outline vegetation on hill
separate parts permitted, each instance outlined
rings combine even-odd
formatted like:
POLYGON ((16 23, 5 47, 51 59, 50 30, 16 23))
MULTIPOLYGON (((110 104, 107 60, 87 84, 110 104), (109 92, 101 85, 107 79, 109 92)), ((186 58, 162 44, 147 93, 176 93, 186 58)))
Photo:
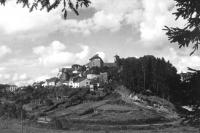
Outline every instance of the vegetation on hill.
POLYGON ((169 62, 165 61, 164 58, 160 59, 149 55, 150 56, 146 56, 139 58, 132 57, 126 58, 119 58, 119 55, 116 59, 116 62, 121 70, 119 74, 118 80, 129 89, 134 92, 139 93, 147 94, 148 93, 152 95, 154 95, 167 99, 171 101, 176 101, 176 94, 179 89, 178 90, 180 83, 180 77, 177 73, 177 71, 175 67, 169 62))
MULTIPOLYGON (((27 0, 16 0, 17 5, 18 4, 22 4, 24 8, 25 7, 26 7, 30 9, 29 11, 32 12, 34 10, 40 9, 41 10, 46 10, 48 12, 52 11, 53 9, 58 8, 59 5, 62 5, 62 14, 64 19, 66 19, 68 14, 69 9, 70 10, 72 11, 77 15, 79 15, 78 9, 83 6, 87 7, 92 3, 88 0, 74 0, 76 1, 72 0, 52 0, 54 1, 46 0, 37 0, 33 1, 27 0)), ((9 0, 0 0, 0 4, 5 6, 7 1, 9 0)))
POLYGON ((167 31, 166 34, 171 42, 172 43, 178 43, 179 47, 187 47, 193 45, 193 51, 191 52, 191 56, 198 48, 200 39, 199 35, 200 31, 199 27, 200 21, 200 5, 199 0, 174 0, 176 3, 176 12, 175 12, 172 14, 176 16, 176 20, 180 18, 183 18, 185 21, 185 25, 181 25, 184 27, 176 26, 172 27, 168 27, 166 26, 165 30, 167 31))
POLYGON ((193 71, 191 77, 187 77, 187 80, 180 81, 180 74, 178 74, 176 69, 171 63, 166 61, 162 58, 163 59, 156 58, 152 56, 146 56, 139 58, 132 57, 126 58, 121 58, 118 56, 116 56, 116 63, 118 64, 119 74, 117 79, 119 83, 125 85, 131 92, 148 95, 158 96, 166 99, 172 102, 178 108, 189 123, 198 124, 200 123, 200 90, 199 92, 200 84, 200 71, 189 68, 189 70, 193 71), (194 111, 183 110, 182 106, 186 106, 192 109, 194 111))
MULTIPOLYGON (((0 116, 5 116, 13 118, 19 118, 20 114, 20 110, 24 112, 24 117, 33 120, 44 117, 51 117, 57 121, 61 118, 65 120, 69 118, 73 120, 73 123, 77 124, 77 119, 82 118, 82 121, 90 123, 97 120, 97 123, 102 123, 99 118, 110 118, 109 120, 105 119, 104 122, 111 122, 117 124, 113 120, 119 121, 124 116, 123 122, 139 123, 135 118, 139 119, 141 121, 146 122, 150 119, 158 121, 166 120, 168 118, 175 118, 176 114, 176 110, 173 104, 181 106, 186 105, 199 105, 200 101, 199 95, 199 72, 194 72, 193 76, 186 82, 181 82, 179 73, 178 75, 176 69, 169 61, 148 55, 140 58, 131 57, 127 58, 121 58, 116 56, 116 67, 103 67, 101 68, 95 67, 87 71, 89 73, 93 73, 98 74, 102 72, 107 72, 109 76, 109 82, 101 86, 99 90, 90 91, 90 88, 71 88, 68 86, 49 86, 43 87, 40 83, 36 86, 29 86, 25 87, 21 90, 15 92, 1 91, 1 97, 0 116), (104 101, 105 103, 101 107, 97 105, 104 101), (134 111, 129 108, 137 108, 137 111, 134 111), (135 116, 133 112, 137 113, 137 117, 135 116), (122 88, 120 92, 118 88, 122 88), (145 114, 151 115, 149 117, 145 114), (129 117, 135 119, 128 119, 129 117), (90 105, 95 105, 91 107, 90 105)), ((5 90, 7 86, 3 85, 1 90, 5 90)), ((194 114, 195 118, 198 114, 194 114)))

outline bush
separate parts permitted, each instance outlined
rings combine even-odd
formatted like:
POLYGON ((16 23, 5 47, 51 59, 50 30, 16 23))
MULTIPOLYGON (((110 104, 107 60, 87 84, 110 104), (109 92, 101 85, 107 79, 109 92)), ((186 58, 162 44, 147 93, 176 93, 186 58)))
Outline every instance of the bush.
POLYGON ((52 100, 48 99, 46 99, 45 102, 46 106, 50 106, 54 104, 52 100))
POLYGON ((6 103, 8 104, 1 104, 0 107, 0 116, 5 116, 11 118, 16 118, 20 119, 18 118, 22 119, 21 118, 25 119, 27 115, 26 116, 26 111, 21 108, 23 107, 19 106, 18 106, 14 104, 10 104, 6 103))
POLYGON ((62 123, 59 119, 55 118, 52 120, 53 127, 57 129, 62 129, 63 128, 62 123))

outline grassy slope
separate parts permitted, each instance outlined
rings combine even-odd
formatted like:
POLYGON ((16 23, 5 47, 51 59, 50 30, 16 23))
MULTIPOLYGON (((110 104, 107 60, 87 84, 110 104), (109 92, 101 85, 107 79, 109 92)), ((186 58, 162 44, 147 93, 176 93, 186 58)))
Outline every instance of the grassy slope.
MULTIPOLYGON (((46 113, 50 117, 54 117, 59 118, 63 126, 63 128, 68 129, 73 129, 90 128, 94 129, 98 127, 99 126, 112 126, 142 124, 150 124, 155 123, 166 122, 170 121, 173 117, 170 118, 169 116, 173 116, 174 112, 157 111, 157 110, 153 108, 150 109, 146 107, 148 105, 142 103, 138 104, 137 104, 133 102, 128 99, 128 94, 121 92, 117 91, 99 101, 86 101, 82 103, 76 105, 64 107, 62 106, 48 112, 46 113), (165 117, 169 117, 170 119, 169 119, 165 117)), ((157 100, 161 101, 158 97, 157 100)), ((171 107, 172 105, 168 103, 171 107)), ((149 98, 151 100, 152 98, 153 97, 149 98)), ((155 98, 151 101, 155 100, 155 98)), ((174 109, 169 109, 172 110, 174 109)))
MULTIPOLYGON (((23 131, 25 133, 152 133, 156 132, 158 133, 162 132, 167 133, 199 133, 199 129, 191 127, 185 126, 186 127, 181 126, 177 127, 161 127, 146 129, 133 129, 121 130, 123 129, 115 130, 108 130, 108 129, 96 131, 94 130, 67 130, 69 131, 56 130, 41 128, 30 127, 24 126, 23 131)), ((3 121, 5 120, 0 120, 0 133, 21 133, 21 129, 20 122, 19 122, 15 120, 11 120, 3 121)))
POLYGON ((80 90, 74 90, 76 91, 71 90, 69 95, 69 99, 56 105, 49 107, 43 107, 39 108, 32 113, 44 111, 48 117, 57 118, 61 124, 64 129, 99 129, 106 128, 110 129, 117 128, 121 128, 125 129, 129 126, 141 124, 148 124, 166 122, 173 120, 172 118, 176 118, 173 105, 170 103, 160 98, 154 97, 139 96, 146 100, 142 103, 137 103, 132 100, 129 96, 130 92, 126 90, 123 86, 119 86, 114 92, 100 100, 89 100, 88 96, 91 97, 91 94, 87 95, 89 94, 84 89, 80 90), (150 103, 162 103, 165 107, 169 108, 169 111, 161 111, 154 108, 149 108, 150 103))

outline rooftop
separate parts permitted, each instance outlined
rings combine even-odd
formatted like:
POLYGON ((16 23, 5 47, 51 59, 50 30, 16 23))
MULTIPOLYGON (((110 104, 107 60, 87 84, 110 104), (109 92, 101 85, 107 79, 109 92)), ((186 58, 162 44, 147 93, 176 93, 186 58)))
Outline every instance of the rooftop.
POLYGON ((78 83, 86 79, 85 77, 79 77, 75 79, 74 78, 74 82, 78 83))
POLYGON ((57 77, 53 77, 53 78, 48 79, 45 81, 50 82, 57 82, 59 79, 57 77))
POLYGON ((101 57, 100 58, 98 54, 95 55, 88 60, 91 60, 98 59, 102 60, 101 57))
POLYGON ((104 63, 104 67, 116 67, 118 65, 115 63, 104 63))

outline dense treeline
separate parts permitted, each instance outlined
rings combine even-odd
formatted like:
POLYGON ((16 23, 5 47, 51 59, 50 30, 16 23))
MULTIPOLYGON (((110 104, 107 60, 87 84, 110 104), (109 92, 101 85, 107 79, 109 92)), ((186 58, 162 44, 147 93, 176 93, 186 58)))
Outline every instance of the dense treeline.
POLYGON ((120 58, 119 56, 115 56, 116 58, 116 63, 118 67, 118 76, 117 80, 122 84, 124 85, 133 92, 138 93, 149 94, 158 96, 165 99, 169 100, 177 105, 195 105, 197 109, 200 105, 200 71, 194 71, 191 77, 186 81, 181 81, 181 76, 177 72, 176 68, 168 61, 167 61, 163 58, 155 58, 154 56, 149 55, 139 58, 132 57, 126 58, 120 58))
POLYGON ((181 83, 181 90, 179 92, 179 105, 184 106, 182 105, 191 107, 192 111, 187 111, 184 113, 183 113, 185 116, 185 118, 183 122, 186 123, 193 125, 198 125, 199 127, 200 121, 200 72, 196 71, 197 72, 193 72, 192 76, 189 79, 182 82, 181 83))
POLYGON ((179 101, 180 99, 180 104, 185 105, 197 105, 197 109, 199 105, 200 107, 200 72, 194 72, 190 79, 186 81, 183 81, 181 84, 181 90, 179 92, 180 97, 179 101))
POLYGON ((177 100, 176 95, 177 94, 180 87, 180 77, 177 73, 177 71, 175 67, 169 62, 165 61, 164 58, 160 59, 161 58, 156 58, 153 56, 148 55, 140 58, 131 57, 124 59, 126 58, 121 58, 118 56, 116 56, 116 62, 118 66, 120 71, 119 74, 119 81, 128 88, 132 91, 136 92, 137 93, 151 93, 152 95, 156 95, 166 99, 169 99, 171 101, 175 101, 177 100))
MULTIPOLYGON (((99 68, 95 67, 88 72, 93 73, 99 74, 101 72, 108 72, 108 77, 109 83, 116 83, 124 85, 133 92, 145 94, 158 96, 165 99, 169 100, 177 105, 200 105, 200 72, 197 71, 193 73, 193 76, 189 80, 181 82, 180 74, 178 74, 176 68, 168 61, 163 58, 158 58, 148 55, 143 57, 137 58, 133 57, 125 58, 120 58, 119 56, 115 56, 116 60, 117 67, 105 67, 99 68)), ((40 99, 44 101, 50 97, 57 97, 61 94, 65 94, 69 90, 62 86, 60 87, 55 87, 55 89, 49 89, 49 87, 46 88, 38 85, 36 90, 33 86, 28 86, 20 93, 2 92, 8 85, 0 85, 0 96, 15 102, 20 103, 26 104, 35 99, 40 99)), ((116 87, 111 86, 112 89, 116 87)))

